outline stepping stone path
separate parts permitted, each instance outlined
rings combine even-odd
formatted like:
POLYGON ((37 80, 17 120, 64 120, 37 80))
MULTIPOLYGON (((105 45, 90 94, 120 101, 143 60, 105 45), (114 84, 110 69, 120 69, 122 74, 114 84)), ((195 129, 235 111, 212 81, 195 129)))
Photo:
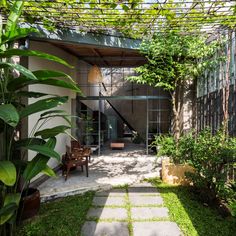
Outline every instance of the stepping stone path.
POLYGON ((104 192, 97 192, 93 200, 92 206, 87 214, 87 219, 82 228, 81 236, 178 236, 183 235, 176 223, 169 220, 168 209, 163 206, 163 200, 155 187, 153 187, 148 183, 141 183, 139 184, 133 185, 127 188, 118 189, 114 189, 104 192))

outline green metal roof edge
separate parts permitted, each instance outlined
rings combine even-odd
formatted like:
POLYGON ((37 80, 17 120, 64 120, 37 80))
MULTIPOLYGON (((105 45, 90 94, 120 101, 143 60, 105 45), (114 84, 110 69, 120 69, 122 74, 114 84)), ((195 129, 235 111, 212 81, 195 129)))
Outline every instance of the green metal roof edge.
POLYGON ((48 41, 54 41, 68 43, 70 44, 91 45, 99 47, 117 48, 121 49, 138 50, 140 46, 142 40, 138 39, 134 39, 121 36, 117 34, 118 35, 109 35, 96 33, 76 32, 76 30, 70 30, 72 29, 65 30, 61 30, 49 31, 43 27, 39 25, 34 26, 38 29, 39 33, 37 33, 31 34, 29 38, 33 40, 48 41))

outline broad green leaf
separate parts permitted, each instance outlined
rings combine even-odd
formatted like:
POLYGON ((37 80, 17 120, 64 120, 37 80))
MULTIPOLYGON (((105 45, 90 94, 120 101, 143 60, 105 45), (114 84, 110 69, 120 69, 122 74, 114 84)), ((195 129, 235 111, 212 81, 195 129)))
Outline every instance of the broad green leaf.
POLYGON ((0 209, 0 225, 2 225, 6 222, 14 215, 16 210, 17 210, 17 204, 15 203, 10 203, 4 206, 0 209))
POLYGON ((14 49, 10 49, 6 51, 0 53, 0 57, 6 58, 4 57, 21 56, 33 56, 49 60, 62 64, 68 67, 73 68, 72 66, 67 63, 67 62, 60 58, 56 56, 45 53, 38 51, 30 50, 14 49))
POLYGON ((20 117, 23 118, 41 111, 47 110, 63 104, 63 103, 67 102, 68 98, 69 97, 63 96, 65 97, 56 97, 44 99, 38 101, 34 103, 29 105, 23 109, 20 113, 20 117))
POLYGON ((35 133, 35 136, 40 136, 44 139, 51 138, 49 137, 54 137, 59 134, 61 133, 65 133, 66 130, 71 128, 72 127, 61 125, 59 126, 55 126, 57 127, 42 130, 35 133))
POLYGON ((17 26, 17 22, 19 17, 20 17, 21 13, 22 10, 24 5, 24 1, 22 1, 16 0, 18 1, 14 1, 14 2, 11 9, 10 14, 8 17, 7 23, 6 26, 6 34, 5 32, 6 37, 8 37, 12 31, 13 32, 14 32, 17 26))
POLYGON ((65 111, 63 110, 51 110, 46 112, 45 112, 40 115, 40 117, 45 117, 43 116, 54 114, 58 114, 65 113, 65 111))
POLYGON ((15 91, 24 87, 28 85, 37 84, 43 84, 50 85, 63 88, 70 89, 80 94, 82 94, 81 90, 79 88, 76 84, 57 79, 53 79, 41 78, 38 80, 34 80, 24 77, 18 77, 20 78, 15 78, 13 79, 9 82, 7 87, 9 91, 15 91))
POLYGON ((45 156, 55 158, 59 160, 60 160, 60 155, 51 148, 47 146, 43 145, 45 146, 39 145, 30 145, 22 147, 25 148, 25 149, 37 152, 45 156))
POLYGON ((38 154, 29 162, 28 163, 22 175, 25 181, 29 181, 43 170, 46 168, 48 160, 51 159, 47 156, 43 156, 45 155, 38 154))
MULTIPOLYGON (((19 193, 9 193, 11 194, 7 194, 5 197, 4 202, 4 206, 6 206, 13 203, 13 204, 15 203, 18 207, 20 202, 21 196, 21 194, 19 193)), ((14 221, 16 218, 16 214, 9 213, 9 215, 5 215, 5 217, 3 218, 7 219, 8 224, 9 223, 14 222, 14 221)))
POLYGON ((52 79, 46 79, 44 80, 40 80, 36 83, 41 84, 43 84, 55 86, 65 88, 70 89, 80 94, 82 94, 82 93, 79 87, 76 85, 72 83, 67 82, 62 80, 52 79))
POLYGON ((0 161, 0 181, 2 181, 5 185, 9 186, 13 186, 15 184, 16 180, 16 169, 13 163, 9 161, 0 161))
POLYGON ((42 170, 43 173, 51 177, 56 177, 56 175, 53 169, 52 169, 48 166, 46 166, 46 168, 42 170))
POLYGON ((39 98, 44 96, 48 96, 49 94, 37 92, 20 91, 16 93, 17 96, 21 96, 31 98, 39 98))
POLYGON ((38 31, 36 29, 32 28, 16 28, 18 29, 14 29, 16 30, 14 31, 9 32, 8 36, 7 37, 3 35, 3 38, 2 43, 11 42, 16 40, 19 39, 27 37, 30 33, 37 33, 38 31))
POLYGON ((20 200, 21 196, 20 193, 11 193, 13 194, 8 194, 5 196, 4 205, 5 206, 11 203, 16 203, 14 204, 19 205, 20 200))
POLYGON ((11 104, 2 104, 4 105, 0 105, 0 120, 1 118, 4 122, 13 127, 16 127, 19 122, 19 115, 15 107, 11 104))
POLYGON ((54 118, 58 117, 56 118, 61 118, 65 120, 71 127, 72 123, 68 117, 73 117, 66 114, 60 115, 61 114, 56 114, 54 115, 50 115, 42 117, 38 120, 41 120, 54 118))
POLYGON ((67 74, 61 71, 47 70, 38 70, 33 72, 35 76, 39 79, 50 78, 55 78, 62 77, 70 79, 73 83, 75 83, 71 77, 67 74))
POLYGON ((14 147, 18 149, 19 148, 30 145, 44 145, 46 143, 44 139, 36 138, 27 138, 25 139, 21 139, 15 142, 14 147))
POLYGON ((5 62, 0 62, 0 68, 7 68, 14 69, 18 71, 22 74, 28 78, 32 80, 37 80, 36 76, 29 70, 22 66, 18 64, 14 64, 5 62))
POLYGON ((33 72, 36 77, 40 80, 44 80, 50 78, 57 78, 59 77, 68 79, 72 84, 76 85, 76 83, 71 77, 71 76, 61 71, 45 70, 38 70, 33 72))
POLYGON ((36 79, 33 79, 33 80, 24 76, 19 76, 21 77, 11 79, 8 83, 7 88, 10 91, 15 91, 24 87, 31 84, 35 84, 37 83, 37 78, 35 77, 36 79))
POLYGON ((56 145, 57 139, 56 141, 56 137, 53 137, 49 138, 47 142, 46 142, 44 146, 48 147, 52 149, 54 149, 56 145))
MULTIPOLYGON (((0 48, 1 50, 2 38, 2 32, 3 26, 2 28, 3 24, 2 14, 0 14, 0 48)), ((4 4, 4 3, 3 2, 3 4, 4 4)))

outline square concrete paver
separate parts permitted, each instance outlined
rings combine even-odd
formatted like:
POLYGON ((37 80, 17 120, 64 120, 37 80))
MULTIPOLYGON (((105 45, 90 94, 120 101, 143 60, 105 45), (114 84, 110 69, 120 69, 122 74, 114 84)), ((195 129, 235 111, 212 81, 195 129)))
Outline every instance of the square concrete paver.
POLYGON ((124 197, 112 197, 108 196, 110 197, 94 197, 93 201, 93 205, 96 206, 110 206, 108 205, 117 206, 123 206, 125 205, 125 201, 124 197))
POLYGON ((131 192, 130 191, 129 196, 160 196, 160 193, 156 192, 131 192))
POLYGON ((163 203, 163 199, 159 196, 129 196, 129 199, 132 206, 141 206, 158 205, 162 205, 163 203))
POLYGON ((113 196, 111 197, 115 196, 113 197, 119 196, 123 197, 127 194, 126 193, 125 189, 112 189, 112 190, 98 192, 94 195, 99 196, 113 196))
POLYGON ((180 230, 176 223, 172 222, 165 221, 161 222, 134 222, 133 224, 133 228, 134 236, 178 236, 182 235, 180 230))
POLYGON ((82 228, 81 235, 82 236, 129 236, 128 225, 127 223, 123 222, 101 222, 97 223, 93 221, 86 221, 82 228))
POLYGON ((156 188, 154 187, 129 187, 128 190, 129 195, 160 195, 156 188))
POLYGON ((130 187, 152 187, 154 186, 150 183, 146 182, 139 182, 141 183, 136 183, 131 185, 130 187))
POLYGON ((111 219, 115 221, 116 220, 123 220, 127 219, 127 210, 123 208, 92 208, 88 211, 87 215, 87 218, 91 217, 95 217, 101 220, 107 219, 111 219))
POLYGON ((133 220, 150 220, 154 218, 168 218, 168 210, 167 208, 159 207, 140 207, 136 208, 131 208, 131 216, 133 220))

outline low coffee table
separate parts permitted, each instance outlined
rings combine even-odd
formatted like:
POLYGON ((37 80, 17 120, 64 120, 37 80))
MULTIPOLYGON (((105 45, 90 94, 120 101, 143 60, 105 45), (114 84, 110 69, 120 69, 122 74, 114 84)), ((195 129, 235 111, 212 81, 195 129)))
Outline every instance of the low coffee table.
POLYGON ((118 142, 111 142, 110 144, 110 148, 113 149, 124 149, 124 143, 118 142))

